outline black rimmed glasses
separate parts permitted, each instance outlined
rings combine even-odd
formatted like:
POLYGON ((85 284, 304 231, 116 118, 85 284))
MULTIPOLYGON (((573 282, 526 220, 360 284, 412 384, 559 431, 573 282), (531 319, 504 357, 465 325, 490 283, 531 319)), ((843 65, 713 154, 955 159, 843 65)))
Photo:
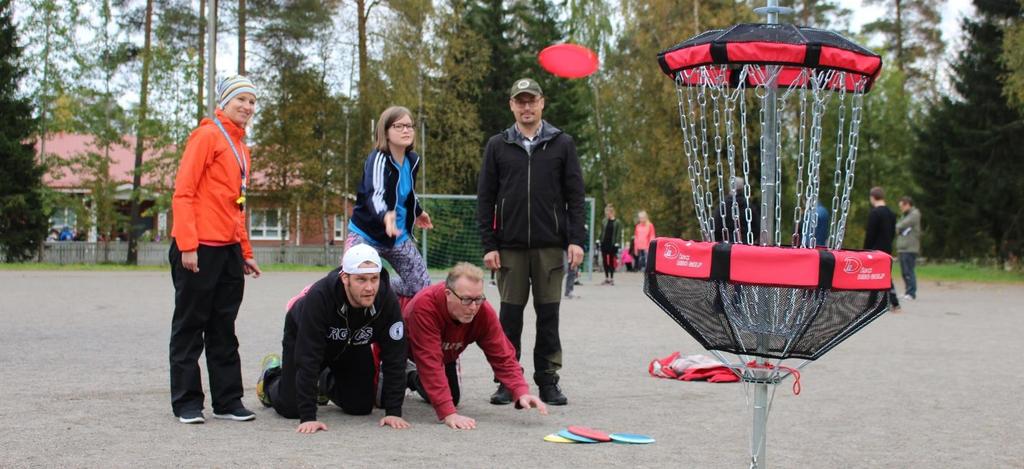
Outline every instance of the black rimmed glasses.
POLYGON ((485 301, 487 297, 483 296, 472 298, 465 298, 461 296, 452 289, 448 288, 449 291, 459 299, 462 305, 467 306, 472 304, 481 305, 485 301))
POLYGON ((398 124, 392 124, 390 127, 400 132, 405 131, 415 131, 416 129, 414 124, 396 123, 398 124))

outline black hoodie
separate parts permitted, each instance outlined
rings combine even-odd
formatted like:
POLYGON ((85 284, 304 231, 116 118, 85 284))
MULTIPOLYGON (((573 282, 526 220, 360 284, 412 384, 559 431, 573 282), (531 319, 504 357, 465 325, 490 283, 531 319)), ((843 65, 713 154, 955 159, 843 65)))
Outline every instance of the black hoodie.
POLYGON ((369 347, 374 341, 380 345, 383 376, 382 406, 388 415, 401 416, 406 385, 405 372, 407 353, 403 322, 398 301, 390 286, 387 270, 381 272, 380 286, 372 308, 356 308, 350 305, 340 275, 340 266, 311 286, 307 294, 298 300, 286 314, 283 343, 284 352, 292 351, 296 368, 296 402, 301 422, 317 420, 316 386, 320 371, 341 354, 354 347, 369 347))
POLYGON ((529 151, 521 144, 515 128, 511 127, 491 138, 486 145, 478 185, 478 201, 477 216, 484 252, 510 248, 514 249, 556 247, 566 248, 568 244, 585 245, 584 216, 584 181, 573 137, 543 121, 540 134, 529 151))

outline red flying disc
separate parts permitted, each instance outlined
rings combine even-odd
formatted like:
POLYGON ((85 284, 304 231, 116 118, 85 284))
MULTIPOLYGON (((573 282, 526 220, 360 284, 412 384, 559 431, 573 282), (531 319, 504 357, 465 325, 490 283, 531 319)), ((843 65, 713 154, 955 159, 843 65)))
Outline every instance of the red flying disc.
POLYGON ((610 435, 602 431, 586 427, 578 426, 570 426, 566 429, 573 434, 601 442, 607 442, 611 441, 610 435))
POLYGON ((575 44, 563 43, 550 46, 542 50, 538 56, 538 61, 543 68, 554 75, 565 78, 580 78, 588 76, 595 72, 599 66, 598 56, 591 49, 575 44))

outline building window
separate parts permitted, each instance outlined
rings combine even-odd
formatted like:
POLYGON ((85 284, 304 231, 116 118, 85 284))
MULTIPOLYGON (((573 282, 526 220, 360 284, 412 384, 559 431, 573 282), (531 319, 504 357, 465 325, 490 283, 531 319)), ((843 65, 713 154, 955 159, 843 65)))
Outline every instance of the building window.
POLYGON ((50 225, 52 229, 62 230, 65 226, 73 229, 76 227, 77 215, 73 208, 67 207, 57 207, 54 211, 50 218, 50 225))
POLYGON ((250 239, 255 240, 277 240, 282 239, 282 233, 284 233, 284 239, 288 239, 288 233, 285 231, 281 209, 272 209, 255 209, 250 211, 250 239))
POLYGON ((334 216, 334 239, 344 241, 343 237, 344 239, 346 229, 347 221, 343 215, 338 214, 334 216))

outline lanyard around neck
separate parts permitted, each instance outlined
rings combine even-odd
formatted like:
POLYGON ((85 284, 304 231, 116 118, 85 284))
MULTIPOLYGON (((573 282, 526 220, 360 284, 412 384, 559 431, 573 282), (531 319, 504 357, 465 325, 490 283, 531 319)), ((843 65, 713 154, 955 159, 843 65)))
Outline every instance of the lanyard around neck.
POLYGON ((240 191, 242 203, 244 203, 244 198, 246 191, 246 183, 247 167, 244 159, 235 146, 228 133, 219 119, 215 117, 213 120, 227 141, 238 163, 240 169, 241 183, 240 191))

